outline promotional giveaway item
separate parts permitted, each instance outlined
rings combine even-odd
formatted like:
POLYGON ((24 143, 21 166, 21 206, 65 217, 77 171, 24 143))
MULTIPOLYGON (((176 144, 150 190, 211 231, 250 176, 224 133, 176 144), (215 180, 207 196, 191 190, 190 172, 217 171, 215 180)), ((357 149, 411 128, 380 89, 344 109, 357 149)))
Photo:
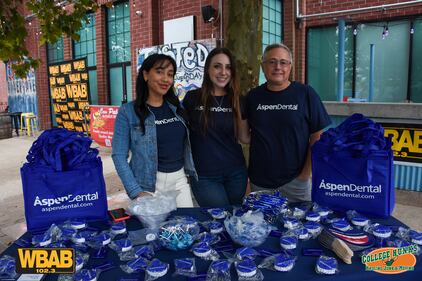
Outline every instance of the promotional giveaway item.
MULTIPOLYGON (((251 210, 257 210, 261 211, 264 215, 266 221, 270 223, 277 223, 277 217, 286 210, 287 202, 287 198, 283 197, 280 192, 266 191, 258 191, 256 192, 252 192, 247 195, 244 200, 242 204, 242 208, 244 211, 251 210)), ((234 214, 234 215, 241 216, 241 215, 234 214)))
POLYGON ((16 272, 16 263, 15 258, 14 258, 10 256, 6 255, 0 258, 0 277, 5 278, 14 278, 17 276, 18 276, 16 272))
POLYGON ((165 193, 155 193, 154 195, 150 196, 139 197, 132 201, 128 207, 128 211, 133 215, 137 217, 143 225, 144 227, 152 229, 158 229, 162 223, 166 220, 171 211, 176 210, 176 198, 179 192, 177 191, 170 191, 165 193))
POLYGON ((209 268, 207 274, 206 280, 213 281, 228 281, 232 280, 230 272, 231 262, 227 260, 216 260, 211 263, 209 268))
POLYGON ((331 250, 347 264, 351 264, 352 263, 351 259, 353 256, 353 252, 350 248, 345 242, 334 235, 329 231, 325 229, 323 229, 321 233, 318 237, 318 241, 326 248, 331 250))
POLYGON ((264 214, 259 211, 249 211, 240 217, 233 215, 225 219, 224 223, 228 234, 229 234, 233 241, 240 245, 248 247, 255 247, 260 245, 264 243, 270 232, 273 228, 264 220, 264 214))
POLYGON ((287 250, 291 250, 296 249, 298 243, 298 239, 297 234, 292 231, 288 231, 280 237, 280 245, 283 249, 287 250))
POLYGON ((312 147, 312 200, 319 204, 323 205, 338 211, 356 210, 356 211, 380 217, 389 217, 394 209, 394 186, 393 153, 391 149, 391 140, 384 137, 384 130, 380 124, 376 123, 360 114, 354 114, 336 128, 332 128, 323 133, 320 139, 312 147))
POLYGON ((369 248, 373 246, 375 242, 374 238, 372 235, 365 232, 359 229, 352 229, 345 231, 338 230, 338 229, 329 228, 325 230, 330 233, 332 235, 346 243, 349 248, 353 251, 361 251, 369 248))
POLYGON ((195 224, 192 228, 189 224, 185 224, 182 220, 176 221, 178 220, 172 220, 174 221, 169 221, 163 224, 160 228, 158 234, 159 240, 162 246, 168 249, 176 251, 185 249, 191 246, 195 240, 199 233, 199 226, 195 224))
POLYGON ((246 259, 244 260, 235 262, 235 266, 239 281, 261 281, 265 278, 264 277, 262 273, 257 267, 254 261, 250 259, 246 259))
POLYGON ((338 272, 338 268, 337 261, 334 257, 322 256, 319 258, 318 259, 315 267, 315 271, 320 274, 332 275, 338 272))
POLYGON ((196 276, 197 272, 196 271, 195 259, 193 258, 182 258, 180 259, 176 259, 174 260, 175 270, 175 275, 179 275, 188 277, 192 277, 196 276))
POLYGON ((101 160, 96 149, 90 148, 92 141, 81 133, 71 132, 65 129, 55 128, 43 132, 32 145, 27 156, 27 161, 21 169, 26 221, 28 229, 31 232, 45 228, 56 222, 60 222, 74 218, 81 218, 89 220, 107 220, 107 201, 101 160))
POLYGON ((263 259, 261 263, 259 264, 258 268, 263 268, 275 271, 282 272, 287 272, 292 270, 295 264, 296 258, 296 257, 287 253, 281 252, 283 253, 272 255, 263 259))

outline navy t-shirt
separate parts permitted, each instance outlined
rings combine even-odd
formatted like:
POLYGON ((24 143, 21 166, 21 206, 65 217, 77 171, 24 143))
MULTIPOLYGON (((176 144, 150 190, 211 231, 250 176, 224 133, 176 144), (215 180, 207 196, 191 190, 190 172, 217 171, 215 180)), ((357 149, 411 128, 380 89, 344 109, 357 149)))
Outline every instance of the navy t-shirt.
POLYGON ((245 99, 245 114, 251 129, 251 136, 249 170, 249 175, 251 182, 258 186, 266 188, 277 188, 291 181, 299 175, 304 165, 308 149, 310 135, 328 126, 331 121, 319 97, 311 87, 297 82, 292 82, 287 88, 281 91, 274 92, 267 89, 266 83, 250 91, 245 99))
POLYGON ((184 144, 186 136, 186 129, 182 122, 175 115, 167 103, 168 102, 163 102, 162 106, 158 107, 149 106, 150 109, 155 117, 155 121, 157 136, 158 162, 158 171, 169 173, 180 170, 184 165, 184 144))
POLYGON ((193 158, 198 175, 203 176, 217 176, 245 166, 245 162, 241 146, 237 141, 235 137, 233 114, 230 100, 227 96, 213 97, 208 122, 208 128, 204 135, 201 114, 204 108, 200 104, 200 93, 198 89, 187 93, 183 101, 183 104, 188 116, 190 124, 190 136, 193 158))

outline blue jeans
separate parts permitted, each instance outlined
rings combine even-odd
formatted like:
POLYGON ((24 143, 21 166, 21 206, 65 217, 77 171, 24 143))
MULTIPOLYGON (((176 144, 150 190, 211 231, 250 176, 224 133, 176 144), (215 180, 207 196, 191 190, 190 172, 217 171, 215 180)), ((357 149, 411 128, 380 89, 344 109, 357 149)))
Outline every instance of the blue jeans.
POLYGON ((240 168, 228 173, 224 173, 223 175, 213 176, 199 176, 198 181, 191 177, 191 185, 194 196, 200 207, 225 207, 231 205, 240 205, 245 194, 247 183, 247 173, 246 168, 240 168))

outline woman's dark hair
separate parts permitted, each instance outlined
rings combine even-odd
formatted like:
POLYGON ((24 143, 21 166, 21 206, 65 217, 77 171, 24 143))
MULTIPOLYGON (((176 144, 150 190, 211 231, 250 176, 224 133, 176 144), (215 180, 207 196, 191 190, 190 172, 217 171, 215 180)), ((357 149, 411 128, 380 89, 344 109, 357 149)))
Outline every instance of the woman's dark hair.
POLYGON ((205 135, 209 125, 210 108, 213 101, 212 92, 214 91, 214 87, 213 83, 210 78, 209 70, 211 63, 213 57, 219 54, 224 54, 229 58, 231 70, 231 78, 229 83, 224 88, 226 92, 226 97, 229 101, 232 107, 232 111, 235 131, 235 135, 237 136, 237 125, 241 118, 240 103, 239 96, 240 98, 239 88, 234 57, 231 53, 227 48, 214 48, 208 55, 205 63, 204 70, 204 76, 202 86, 200 93, 200 104, 204 106, 204 109, 201 114, 201 119, 203 123, 203 131, 205 135))
MULTIPOLYGON (((145 132, 145 120, 150 113, 147 106, 147 100, 149 96, 149 90, 148 86, 147 81, 144 80, 143 71, 149 72, 153 67, 162 68, 166 68, 171 64, 174 69, 175 74, 177 68, 176 63, 173 58, 167 55, 161 54, 152 54, 145 59, 141 67, 138 72, 136 83, 136 98, 134 102, 134 108, 136 114, 140 120, 140 127, 142 132, 145 132)), ((177 108, 176 113, 180 116, 186 121, 185 113, 180 104, 179 100, 175 94, 173 85, 164 96, 164 101, 166 101, 173 105, 177 108)))

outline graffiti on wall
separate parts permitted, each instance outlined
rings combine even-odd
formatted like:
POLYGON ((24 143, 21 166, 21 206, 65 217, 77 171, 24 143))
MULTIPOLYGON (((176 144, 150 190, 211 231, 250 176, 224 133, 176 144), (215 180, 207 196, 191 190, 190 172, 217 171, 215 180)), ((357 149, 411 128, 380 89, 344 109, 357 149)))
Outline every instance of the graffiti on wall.
POLYGON ((9 61, 6 65, 6 73, 8 92, 8 98, 9 112, 31 112, 37 115, 38 111, 36 89, 36 82, 35 71, 31 68, 27 74, 26 78, 21 78, 17 77, 11 67, 13 63, 9 61))
POLYGON ((181 101, 184 97, 186 92, 201 87, 203 76, 205 61, 210 51, 216 47, 216 39, 208 39, 206 40, 200 40, 168 44, 160 45, 141 49, 137 49, 137 71, 140 68, 144 60, 150 55, 156 53, 160 53, 168 55, 175 59, 177 66, 177 70, 175 76, 175 81, 176 93, 181 101))

